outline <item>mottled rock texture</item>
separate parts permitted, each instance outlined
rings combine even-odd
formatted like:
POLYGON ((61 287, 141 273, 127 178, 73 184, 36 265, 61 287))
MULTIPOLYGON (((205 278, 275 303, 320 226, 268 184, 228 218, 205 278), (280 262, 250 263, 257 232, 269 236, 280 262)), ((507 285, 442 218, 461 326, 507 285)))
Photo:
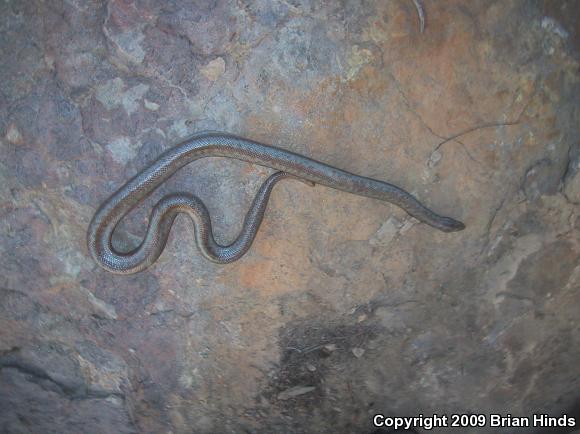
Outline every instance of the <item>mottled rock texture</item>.
MULTIPOLYGON (((426 30, 422 35, 412 0, 283 1, 11 0, 0 2, 0 430, 9 433, 368 433, 372 414, 409 415, 449 412, 499 412, 525 416, 537 411, 556 414, 578 405, 580 385, 580 150, 579 2, 575 1, 425 0, 426 30), (277 187, 253 248, 241 261, 223 267, 208 262, 198 254, 189 222, 180 216, 163 256, 150 270, 133 276, 114 276, 95 266, 84 244, 88 223, 99 204, 162 151, 193 132, 210 129, 225 131, 293 150, 356 173, 393 182, 411 191, 435 210, 466 222, 467 230, 447 235, 417 222, 392 205, 287 180, 277 187)), ((192 191, 207 203, 220 241, 232 240, 267 169, 223 159, 204 159, 184 169, 127 218, 117 230, 115 243, 126 250, 139 244, 151 206, 164 192, 192 191)), ((476 432, 514 432, 489 427, 476 432)))

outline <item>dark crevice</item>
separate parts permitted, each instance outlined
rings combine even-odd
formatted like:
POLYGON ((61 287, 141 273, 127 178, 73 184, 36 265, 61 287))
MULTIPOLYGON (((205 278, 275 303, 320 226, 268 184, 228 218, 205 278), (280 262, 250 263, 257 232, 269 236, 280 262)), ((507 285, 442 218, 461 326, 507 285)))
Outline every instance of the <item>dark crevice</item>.
MULTIPOLYGON (((105 399, 111 397, 116 397, 125 400, 124 394, 116 392, 93 390, 83 387, 73 387, 55 379, 39 367, 33 365, 19 360, 4 360, 0 359, 0 370, 7 368, 12 368, 29 377, 32 382, 44 388, 42 382, 47 381, 56 387, 51 390, 56 391, 61 395, 72 400, 97 399, 105 399)), ((13 349, 11 355, 18 351, 13 349)))

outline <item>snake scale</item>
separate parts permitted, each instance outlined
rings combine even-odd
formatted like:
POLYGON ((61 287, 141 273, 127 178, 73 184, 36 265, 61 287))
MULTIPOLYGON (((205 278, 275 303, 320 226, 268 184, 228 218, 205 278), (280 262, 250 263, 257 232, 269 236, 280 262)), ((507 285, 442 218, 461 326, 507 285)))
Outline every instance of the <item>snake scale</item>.
POLYGON ((395 204, 420 221, 445 232, 459 231, 465 228, 464 224, 451 218, 440 216, 423 205, 413 196, 397 186, 381 181, 356 175, 289 151, 226 134, 207 132, 191 137, 164 153, 152 164, 134 177, 102 204, 93 217, 88 230, 88 247, 92 256, 101 267, 116 274, 130 274, 142 271, 154 263, 163 251, 175 218, 180 213, 186 213, 193 221, 197 246, 203 255, 212 262, 229 263, 241 258, 249 249, 261 224, 272 189, 282 179, 293 178, 312 185, 318 184, 358 195, 381 200, 395 204), (178 170, 193 161, 205 157, 227 157, 252 163, 278 170, 262 184, 245 218, 242 230, 234 242, 226 246, 219 245, 214 239, 209 212, 202 201, 194 195, 185 193, 171 194, 162 198, 153 208, 145 237, 139 246, 130 252, 119 252, 112 247, 112 238, 116 227, 125 215, 178 170))

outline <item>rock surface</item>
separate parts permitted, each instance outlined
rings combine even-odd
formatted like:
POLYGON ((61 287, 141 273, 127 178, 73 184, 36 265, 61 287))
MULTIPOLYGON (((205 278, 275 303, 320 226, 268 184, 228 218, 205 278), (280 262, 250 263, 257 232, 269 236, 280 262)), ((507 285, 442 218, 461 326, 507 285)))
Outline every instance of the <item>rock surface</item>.
MULTIPOLYGON (((8 433, 372 432, 371 417, 377 412, 392 415, 498 412, 524 416, 539 412, 557 415, 579 405, 580 375, 580 169, 580 74, 580 8, 577 1, 424 1, 427 27, 422 35, 412 0, 323 2, 308 1, 135 1, 128 0, 12 1, 0 3, 0 426, 8 433), (276 188, 262 227, 250 252, 237 263, 218 267, 199 256, 188 220, 179 217, 162 258, 151 269, 133 276, 113 276, 95 266, 84 243, 88 224, 98 205, 163 151, 196 130, 222 130, 292 150, 356 173, 399 184, 437 211, 465 221, 467 230, 447 235, 417 222, 394 206, 324 188, 288 181, 276 188)), ((139 244, 152 203, 173 190, 194 192, 207 203, 220 241, 232 240, 267 169, 223 159, 204 159, 181 171, 119 225, 114 242, 126 250, 139 244)), ((514 432, 490 427, 477 432, 514 432)))

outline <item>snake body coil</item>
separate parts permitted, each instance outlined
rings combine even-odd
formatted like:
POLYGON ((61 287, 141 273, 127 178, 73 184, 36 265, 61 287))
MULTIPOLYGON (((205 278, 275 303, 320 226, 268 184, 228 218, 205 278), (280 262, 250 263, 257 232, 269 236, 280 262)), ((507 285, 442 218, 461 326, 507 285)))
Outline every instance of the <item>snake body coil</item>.
POLYGON ((208 259, 217 263, 230 263, 242 257, 249 249, 260 226, 272 189, 279 180, 286 178, 293 178, 312 184, 319 184, 347 192, 393 203, 420 221, 446 232, 458 231, 465 228, 464 224, 451 218, 440 216, 424 206, 409 193, 393 185, 377 180, 355 175, 295 153, 230 135, 215 133, 203 133, 190 138, 161 155, 153 164, 130 180, 106 201, 95 214, 88 230, 88 245, 90 253, 99 265, 108 271, 119 274, 132 274, 143 270, 155 262, 164 249, 175 217, 182 212, 190 216, 194 223, 196 242, 202 254, 208 259), (228 157, 279 170, 268 178, 260 188, 245 218, 242 230, 235 241, 226 247, 217 244, 213 236, 210 216, 202 201, 195 196, 183 193, 165 196, 154 206, 145 238, 137 248, 129 252, 117 252, 112 245, 112 237, 116 226, 128 212, 178 170, 189 163, 202 157, 228 157))

